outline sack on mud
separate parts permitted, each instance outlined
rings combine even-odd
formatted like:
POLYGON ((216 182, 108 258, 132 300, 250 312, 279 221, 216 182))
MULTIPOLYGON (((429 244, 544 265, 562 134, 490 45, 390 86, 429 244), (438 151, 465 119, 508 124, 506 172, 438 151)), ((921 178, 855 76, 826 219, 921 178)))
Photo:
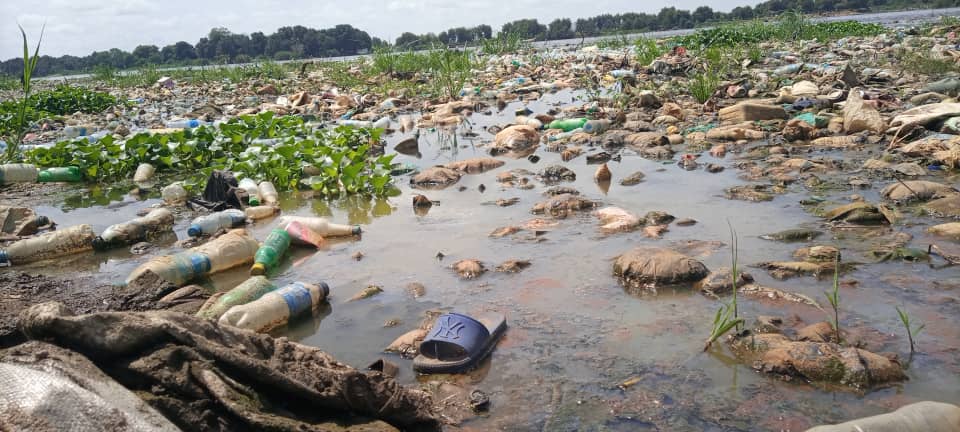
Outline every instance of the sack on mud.
POLYGON ((66 349, 40 342, 29 342, 0 352, 0 430, 33 431, 61 430, 158 431, 178 431, 179 429, 134 394, 109 377, 84 357, 66 349))
POLYGON ((301 345, 288 340, 219 325, 201 318, 165 311, 142 312, 113 312, 74 316, 59 303, 44 303, 30 308, 20 315, 21 330, 29 339, 45 341, 83 354, 127 388, 138 392, 150 405, 181 429, 200 431, 255 430, 338 430, 357 423, 392 431, 389 426, 369 419, 378 419, 404 430, 439 430, 439 425, 431 410, 432 403, 429 396, 421 391, 404 388, 394 380, 377 372, 362 372, 341 363, 317 348, 301 345))
POLYGON ((960 407, 952 404, 929 401, 923 401, 904 406, 892 412, 888 413, 854 420, 840 424, 820 426, 810 429, 806 432, 852 432, 859 431, 882 432, 951 432, 960 430, 960 407))

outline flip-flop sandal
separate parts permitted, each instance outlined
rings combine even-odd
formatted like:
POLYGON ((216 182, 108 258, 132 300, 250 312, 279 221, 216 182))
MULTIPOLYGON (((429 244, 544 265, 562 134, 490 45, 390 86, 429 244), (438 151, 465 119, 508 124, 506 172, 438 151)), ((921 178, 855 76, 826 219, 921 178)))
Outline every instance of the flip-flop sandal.
POLYGON ((497 342, 506 330, 506 320, 503 314, 494 313, 486 314, 475 319, 465 315, 454 313, 449 313, 439 317, 419 347, 419 353, 412 362, 414 370, 423 374, 454 373, 463 372, 471 369, 492 352, 497 342))

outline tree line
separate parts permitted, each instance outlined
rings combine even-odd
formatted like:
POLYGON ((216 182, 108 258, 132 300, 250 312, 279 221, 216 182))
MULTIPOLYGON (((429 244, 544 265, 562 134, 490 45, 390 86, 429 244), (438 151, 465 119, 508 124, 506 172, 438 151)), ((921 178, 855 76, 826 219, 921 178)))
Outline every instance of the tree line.
MULTIPOLYGON (((282 27, 269 36, 261 32, 246 34, 233 33, 224 28, 214 28, 194 45, 183 40, 166 46, 140 45, 130 52, 114 48, 106 51, 97 51, 83 57, 68 55, 58 57, 41 56, 34 76, 90 72, 98 68, 125 69, 149 66, 176 66, 239 63, 265 59, 282 60, 356 55, 366 53, 375 47, 392 45, 346 23, 332 28, 318 30, 300 26, 282 27)), ((638 13, 606 14, 573 20, 566 18, 556 19, 545 25, 534 19, 521 19, 504 24, 495 37, 514 35, 525 39, 552 40, 625 33, 683 29, 719 22, 769 17, 789 10, 796 10, 808 13, 829 13, 843 11, 865 12, 898 9, 935 8, 960 6, 959 0, 807 0, 767 0, 755 6, 739 6, 728 12, 714 11, 710 6, 702 6, 691 11, 666 6, 656 14, 638 13)), ((457 27, 438 33, 416 34, 405 31, 391 44, 399 49, 423 49, 440 45, 451 46, 470 45, 495 36, 490 25, 481 25, 474 27, 457 27)), ((21 76, 23 66, 22 59, 16 58, 0 63, 0 74, 21 76)))

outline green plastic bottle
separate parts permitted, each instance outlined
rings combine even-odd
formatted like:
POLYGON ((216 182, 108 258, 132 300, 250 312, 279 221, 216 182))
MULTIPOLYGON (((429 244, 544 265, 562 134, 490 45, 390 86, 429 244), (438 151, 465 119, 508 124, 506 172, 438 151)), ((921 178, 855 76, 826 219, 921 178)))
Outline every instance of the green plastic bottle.
POLYGON ((78 182, 82 181, 82 177, 79 168, 74 166, 70 166, 68 167, 59 167, 46 169, 39 172, 38 177, 38 182, 78 182))
POLYGON ((277 289, 277 286, 272 283, 264 276, 254 276, 220 296, 213 304, 204 306, 197 314, 198 317, 217 320, 226 312, 234 306, 243 305, 254 301, 260 298, 264 295, 277 289))
POLYGON ((270 233, 265 240, 263 244, 257 251, 254 258, 255 263, 251 267, 250 274, 254 276, 266 274, 267 270, 275 268, 283 255, 289 247, 291 242, 291 237, 283 228, 275 228, 270 233))
POLYGON ((587 120, 586 118, 579 118, 575 119, 569 119, 555 120, 548 125, 548 129, 559 129, 568 132, 583 127, 587 120))

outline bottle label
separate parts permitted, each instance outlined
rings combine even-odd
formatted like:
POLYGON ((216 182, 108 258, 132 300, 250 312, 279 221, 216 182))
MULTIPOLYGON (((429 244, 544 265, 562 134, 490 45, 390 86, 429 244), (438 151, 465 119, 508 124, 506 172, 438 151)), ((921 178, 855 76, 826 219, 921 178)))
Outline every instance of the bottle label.
POLYGON ((299 315, 306 311, 311 309, 313 304, 310 291, 306 286, 299 282, 295 282, 288 285, 277 292, 286 302, 289 310, 289 316, 291 317, 299 315))

